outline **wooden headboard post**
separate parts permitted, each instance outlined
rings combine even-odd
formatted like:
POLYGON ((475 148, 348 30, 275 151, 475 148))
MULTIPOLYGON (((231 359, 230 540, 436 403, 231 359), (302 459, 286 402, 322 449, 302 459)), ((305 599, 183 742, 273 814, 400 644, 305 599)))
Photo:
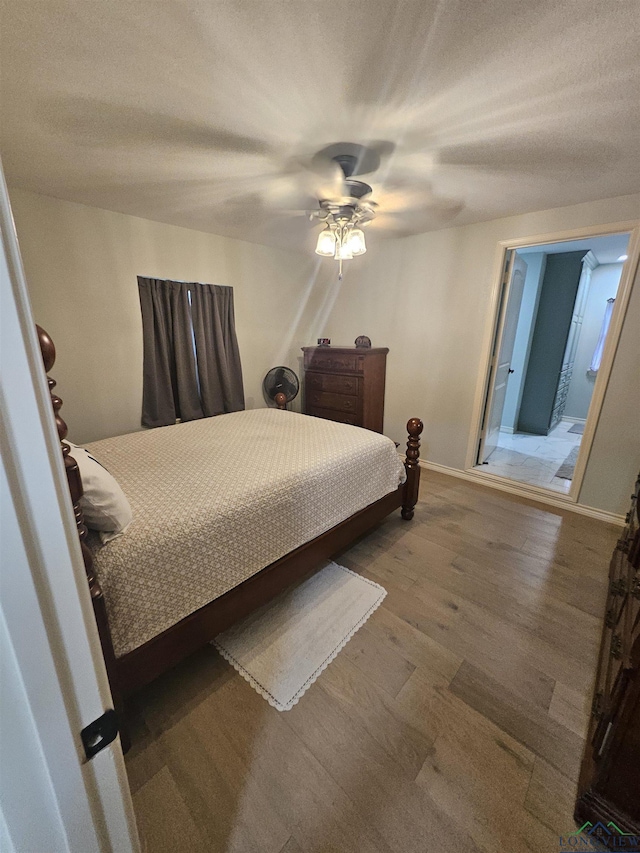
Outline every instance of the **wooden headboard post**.
MULTIPOLYGON (((88 533, 80 503, 84 491, 78 466, 75 460, 70 454, 70 446, 64 442, 68 432, 67 426, 59 413, 63 400, 53 391, 57 383, 47 375, 48 384, 69 487, 84 564, 104 659, 109 680, 115 709, 118 714, 122 746, 125 751, 129 748, 129 740, 124 724, 123 704, 117 682, 116 673, 116 660, 108 624, 105 600, 98 580, 95 574, 92 554, 86 542, 88 533)), ((56 352, 54 343, 45 330, 36 324, 39 343, 46 373, 48 374, 55 362, 56 352)))
MULTIPOLYGON (((78 531, 87 578, 92 598, 100 596, 101 592, 98 581, 93 571, 93 560, 90 550, 86 544, 87 530, 79 503, 83 493, 83 487, 77 463, 70 455, 70 446, 64 442, 69 429, 59 413, 63 401, 54 391, 56 384, 55 380, 47 376, 57 430, 61 445, 62 453, 78 531)), ((56 353, 54 344, 48 333, 39 326, 36 327, 46 374, 48 374, 55 362, 56 353)))

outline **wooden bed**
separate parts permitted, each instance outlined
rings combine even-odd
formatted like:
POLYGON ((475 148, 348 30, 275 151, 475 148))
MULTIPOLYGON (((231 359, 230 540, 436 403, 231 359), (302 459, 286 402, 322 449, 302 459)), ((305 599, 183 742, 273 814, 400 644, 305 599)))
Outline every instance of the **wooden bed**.
MULTIPOLYGON (((347 547, 395 509, 401 508, 402 519, 411 520, 418 496, 420 472, 418 463, 420 442, 423 424, 417 417, 407 423, 408 437, 405 466, 407 477, 404 484, 315 538, 287 554, 145 643, 116 659, 110 632, 104 596, 94 570, 92 553, 87 544, 87 530, 79 503, 83 488, 78 467, 66 443, 67 427, 59 413, 63 401, 54 393, 55 381, 48 377, 53 408, 75 515, 91 597, 115 708, 119 715, 123 746, 128 747, 124 728, 123 705, 124 697, 148 683, 293 583, 316 570, 326 560, 347 547)), ((41 328, 37 328, 45 369, 48 374, 55 362, 55 347, 49 335, 41 328)), ((285 408, 284 394, 275 399, 279 408, 285 408)))

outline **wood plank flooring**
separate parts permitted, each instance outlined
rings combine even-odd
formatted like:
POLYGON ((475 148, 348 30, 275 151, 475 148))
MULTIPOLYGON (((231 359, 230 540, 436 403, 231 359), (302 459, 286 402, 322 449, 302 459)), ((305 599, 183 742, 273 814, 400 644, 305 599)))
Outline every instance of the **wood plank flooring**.
POLYGON ((126 760, 140 831, 147 853, 410 853, 558 851, 558 836, 573 831, 572 810, 606 594, 608 560, 619 531, 615 527, 424 470, 420 501, 411 524, 392 517, 340 557, 339 562, 381 583, 389 592, 383 604, 291 711, 280 713, 271 707, 209 646, 139 693, 131 702, 134 745, 126 760))

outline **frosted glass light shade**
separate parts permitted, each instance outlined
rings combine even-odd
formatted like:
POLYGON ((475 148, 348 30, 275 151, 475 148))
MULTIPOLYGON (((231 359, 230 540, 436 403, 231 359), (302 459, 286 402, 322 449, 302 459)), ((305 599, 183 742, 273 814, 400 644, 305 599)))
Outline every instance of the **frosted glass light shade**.
POLYGON ((336 236, 334 232, 328 228, 325 228, 318 236, 317 245, 315 251, 317 254, 328 257, 334 257, 336 250, 336 236))
POLYGON ((348 236, 345 235, 342 240, 337 242, 335 254, 335 258, 338 260, 347 260, 353 258, 353 254, 350 247, 348 236))
POLYGON ((365 236, 362 230, 358 228, 353 228, 348 235, 347 244, 353 256, 364 254, 366 250, 365 236))

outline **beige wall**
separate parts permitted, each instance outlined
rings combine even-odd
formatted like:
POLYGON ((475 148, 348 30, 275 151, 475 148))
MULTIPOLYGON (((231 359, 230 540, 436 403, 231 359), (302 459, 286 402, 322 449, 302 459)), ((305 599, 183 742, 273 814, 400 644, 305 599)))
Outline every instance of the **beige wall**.
POLYGON ((34 317, 51 334, 59 351, 54 372, 72 439, 84 442, 140 429, 142 387, 142 330, 136 275, 230 285, 234 287, 236 324, 242 361, 247 407, 264 406, 261 384, 266 371, 277 364, 290 364, 297 372, 299 348, 308 340, 297 338, 314 263, 304 254, 287 252, 59 200, 14 189, 10 195, 27 278, 34 317))
MULTIPOLYGON (((310 327, 310 337, 329 336, 334 344, 352 343, 358 334, 368 334, 375 346, 389 346, 385 419, 385 433, 398 441, 404 440, 404 424, 410 416, 419 415, 425 423, 423 454, 427 459, 453 468, 464 469, 473 416, 474 399, 481 366, 483 336, 490 317, 490 296, 498 241, 521 238, 640 218, 640 194, 534 213, 430 233, 400 240, 383 242, 370 231, 367 255, 345 264, 347 273, 341 286, 328 282, 337 297, 326 320, 310 327)), ((640 284, 636 283, 579 502, 619 514, 627 510, 628 497, 640 465, 640 284)), ((334 270, 324 270, 323 275, 334 277, 334 270)))
MULTIPOLYGON (((405 441, 405 421, 416 414, 425 421, 423 452, 425 459, 464 470, 485 329, 490 317, 490 293, 498 241, 640 218, 640 195, 631 196, 539 212, 387 242, 371 231, 368 254, 345 264, 345 279, 338 283, 336 262, 267 248, 14 190, 11 197, 36 319, 48 329, 58 344, 59 360, 55 370, 66 417, 78 442, 139 429, 142 349, 136 274, 206 281, 234 286, 238 332, 248 406, 263 405, 260 387, 265 371, 273 365, 286 362, 300 374, 300 347, 327 335, 336 344, 352 344, 358 334, 370 335, 375 346, 389 346, 385 432, 397 441, 405 441)), ((624 512, 640 460, 638 428, 640 421, 640 285, 636 282, 579 502, 619 514, 624 512)))

